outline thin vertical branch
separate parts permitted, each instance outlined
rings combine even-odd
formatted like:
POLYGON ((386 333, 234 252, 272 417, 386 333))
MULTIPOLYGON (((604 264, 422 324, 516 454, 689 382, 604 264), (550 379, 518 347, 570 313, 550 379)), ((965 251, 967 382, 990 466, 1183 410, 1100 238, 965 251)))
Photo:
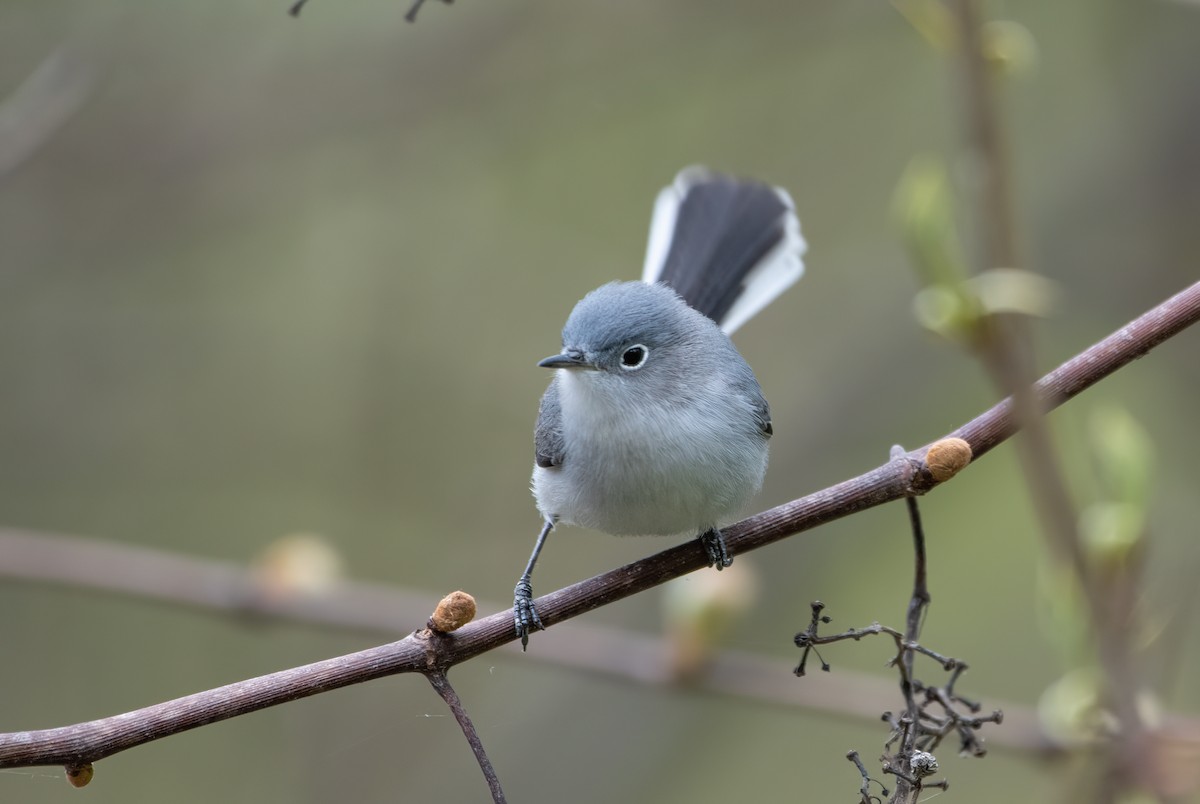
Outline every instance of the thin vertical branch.
MULTIPOLYGON (((905 640, 909 642, 918 641, 924 616, 931 599, 927 584, 927 564, 924 534, 916 497, 906 497, 906 505, 908 510, 914 545, 914 586, 907 613, 905 640)), ((911 664, 914 658, 910 652, 908 659, 911 674, 911 664)))
POLYGON ((960 48, 962 89, 966 143, 974 172, 973 178, 977 188, 978 234, 981 240, 983 261, 989 268, 1004 267, 1019 267, 1022 263, 1018 255, 1011 174, 1008 152, 1001 128, 993 72, 983 56, 982 28, 975 0, 953 0, 953 12, 957 25, 960 48))
MULTIPOLYGON (((1044 422, 1044 407, 1038 400, 1032 385, 1036 376, 1026 316, 1000 312, 985 319, 986 330, 979 340, 981 358, 1000 391, 1012 395, 1013 415, 1024 433, 1017 441, 1033 501, 1055 552, 1083 579, 1087 569, 1076 532, 1077 518, 1044 422)), ((977 0, 954 0, 953 8, 959 36, 966 143, 972 168, 977 230, 981 246, 979 264, 984 270, 1018 267, 1023 263, 1018 253, 1009 156, 1001 128, 993 70, 985 60, 977 0)))
POLYGON ((506 800, 497 775, 485 751, 475 728, 460 699, 450 683, 444 670, 433 670, 425 674, 428 680, 450 709, 468 741, 488 785, 494 804, 506 804, 506 800))
MULTIPOLYGON (((927 556, 923 529, 916 497, 910 496, 905 498, 913 541, 914 559, 913 588, 906 614, 906 625, 902 644, 906 646, 918 644, 924 616, 931 599, 927 583, 927 556)), ((921 723, 921 709, 916 700, 914 687, 916 650, 903 649, 901 656, 901 687, 905 700, 907 717, 913 726, 905 731, 898 756, 902 758, 911 757, 916 749, 917 724, 921 723)), ((891 800, 895 802, 907 802, 918 789, 905 776, 898 776, 897 785, 891 800)), ((903 448, 897 445, 892 448, 892 458, 906 454, 903 448)))
MULTIPOLYGON (((1035 368, 1027 318, 1021 314, 1003 313, 989 316, 978 344, 981 359, 999 389, 1011 395, 1014 417, 1022 432, 1015 442, 1029 493, 1054 558, 1069 567, 1078 580, 1087 608, 1107 686, 1108 700, 1120 725, 1108 763, 1116 783, 1103 786, 1108 801, 1142 781, 1149 766, 1147 732, 1136 702, 1140 681, 1125 627, 1117 627, 1104 589, 1090 568, 1079 532, 1078 516, 1044 418, 1045 410, 1034 389, 1035 368)), ((974 174, 976 220, 982 269, 1020 268, 1008 154, 1002 130, 992 68, 985 60, 977 0, 953 0, 952 5, 959 36, 966 138, 974 174)))

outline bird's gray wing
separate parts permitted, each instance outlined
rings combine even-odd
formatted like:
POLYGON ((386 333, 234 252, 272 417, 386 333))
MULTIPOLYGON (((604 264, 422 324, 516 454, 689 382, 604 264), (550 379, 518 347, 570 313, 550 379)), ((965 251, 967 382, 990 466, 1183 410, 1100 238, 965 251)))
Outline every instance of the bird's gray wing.
POLYGON ((765 438, 770 438, 773 434, 773 429, 769 405, 766 400, 760 393, 754 403, 754 413, 757 425, 765 438))
POLYGON ((748 404, 753 421, 760 434, 766 439, 772 437, 773 429, 769 405, 751 368, 741 358, 732 344, 726 338, 725 343, 729 357, 725 365, 729 368, 729 389, 731 394, 748 404))
POLYGON ((565 456, 565 442, 562 430, 562 415, 558 392, 557 382, 552 381, 542 398, 535 428, 535 460, 538 467, 548 468, 562 466, 565 456))

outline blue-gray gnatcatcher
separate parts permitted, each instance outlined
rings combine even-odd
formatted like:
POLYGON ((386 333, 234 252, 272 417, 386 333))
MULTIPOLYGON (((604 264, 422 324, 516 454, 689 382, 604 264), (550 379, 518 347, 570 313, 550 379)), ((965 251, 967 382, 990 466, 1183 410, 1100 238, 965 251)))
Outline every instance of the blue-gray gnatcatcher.
POLYGON ((699 534, 712 566, 721 569, 732 562, 717 526, 740 510, 762 486, 772 428, 769 409, 753 372, 728 336, 802 276, 805 247, 792 201, 784 190, 691 167, 682 171, 656 199, 642 281, 607 283, 577 303, 562 332, 562 351, 537 364, 557 371, 541 401, 536 427, 533 490, 544 523, 527 566, 514 591, 514 624, 524 647, 530 632, 543 627, 532 602, 531 573, 548 534, 559 521, 620 535, 699 534))

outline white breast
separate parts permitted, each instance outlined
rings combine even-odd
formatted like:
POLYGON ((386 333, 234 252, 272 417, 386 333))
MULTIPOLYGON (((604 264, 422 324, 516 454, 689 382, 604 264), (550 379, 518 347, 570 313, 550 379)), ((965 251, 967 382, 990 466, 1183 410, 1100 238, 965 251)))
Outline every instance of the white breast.
POLYGON ((600 375, 560 371, 558 380, 566 449, 565 465, 554 468, 535 467, 533 479, 534 492, 543 516, 620 535, 659 535, 702 532, 734 516, 761 486, 767 460, 767 440, 758 432, 750 402, 714 383, 696 388, 682 403, 667 405, 644 400, 633 406, 600 375))

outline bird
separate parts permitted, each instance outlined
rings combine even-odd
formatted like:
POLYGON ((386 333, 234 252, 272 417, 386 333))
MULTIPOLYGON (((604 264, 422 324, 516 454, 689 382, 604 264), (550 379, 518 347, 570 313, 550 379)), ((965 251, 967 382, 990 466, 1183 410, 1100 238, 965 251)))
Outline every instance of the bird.
POLYGON ((616 535, 695 535, 701 540, 710 566, 719 570, 733 563, 719 528, 762 488, 773 429, 770 410, 753 371, 728 337, 801 277, 807 248, 791 196, 782 188, 693 165, 680 171, 655 199, 641 281, 611 282, 590 292, 574 306, 562 331, 561 350, 536 364, 555 372, 540 402, 535 429, 532 489, 543 524, 526 567, 514 589, 513 623, 524 650, 532 631, 544 628, 533 602, 531 575, 549 533, 559 524, 576 525, 616 535))

